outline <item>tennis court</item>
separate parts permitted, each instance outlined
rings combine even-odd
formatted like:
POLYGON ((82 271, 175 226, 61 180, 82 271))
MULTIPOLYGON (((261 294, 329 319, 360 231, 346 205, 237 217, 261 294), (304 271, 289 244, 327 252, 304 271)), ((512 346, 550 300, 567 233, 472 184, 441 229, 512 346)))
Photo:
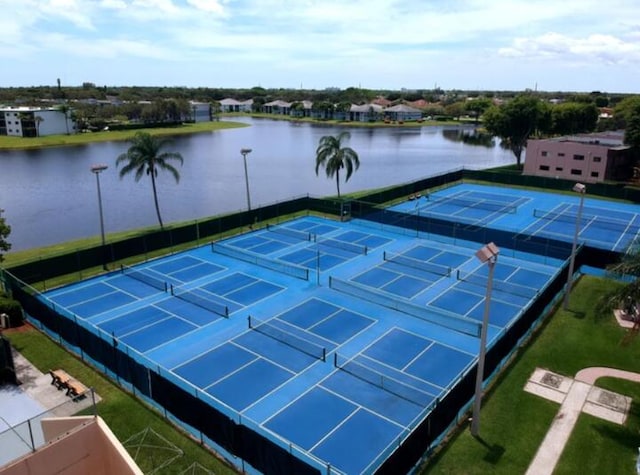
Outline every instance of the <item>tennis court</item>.
MULTIPOLYGON (((45 297, 68 316, 92 327, 101 338, 138 355, 155 370, 167 374, 184 389, 292 453, 323 473, 373 473, 476 363, 487 271, 474 256, 478 244, 457 245, 434 242, 399 232, 376 230, 360 224, 305 217, 141 264, 48 292, 45 297)), ((548 258, 543 265, 536 256, 511 257, 506 248, 496 268, 488 341, 492 345, 559 271, 563 261, 548 258)))
MULTIPOLYGON (((389 209, 413 215, 430 217, 472 225, 487 226, 497 229, 520 232, 524 235, 529 235, 569 242, 573 241, 579 206, 580 196, 574 193, 562 195, 551 193, 473 184, 459 184, 449 188, 403 202, 389 209)), ((592 198, 587 194, 585 198, 580 223, 579 241, 597 248, 621 252, 627 249, 637 238, 640 231, 640 207, 636 205, 603 200, 592 198)))

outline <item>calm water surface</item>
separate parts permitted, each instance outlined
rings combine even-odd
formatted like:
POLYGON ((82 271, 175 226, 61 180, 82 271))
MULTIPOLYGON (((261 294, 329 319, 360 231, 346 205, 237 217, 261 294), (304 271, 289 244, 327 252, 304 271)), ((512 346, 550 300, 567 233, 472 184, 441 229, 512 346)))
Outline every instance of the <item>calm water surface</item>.
MULTIPOLYGON (((320 136, 339 133, 345 128, 246 118, 240 120, 252 126, 242 128, 176 137, 170 149, 180 152, 185 159, 179 185, 168 174, 160 174, 158 184, 161 213, 165 223, 196 219, 247 208, 241 147, 254 150, 247 157, 252 207, 305 195, 322 196, 336 194, 335 179, 328 179, 321 170, 319 177, 315 173, 315 152, 320 136)), ((146 176, 137 184, 131 175, 120 180, 115 164, 116 157, 127 149, 125 142, 110 142, 83 146, 26 151, 0 152, 0 207, 12 228, 10 239, 14 251, 100 234, 96 179, 89 169, 94 164, 106 164, 110 167, 100 175, 105 227, 106 233, 157 224, 150 181, 146 176)), ((514 163, 512 154, 498 147, 475 147, 445 138, 452 133, 442 126, 416 128, 352 128, 350 145, 360 155, 361 167, 340 190, 345 193, 407 182, 463 166, 470 168, 484 168, 514 163)))

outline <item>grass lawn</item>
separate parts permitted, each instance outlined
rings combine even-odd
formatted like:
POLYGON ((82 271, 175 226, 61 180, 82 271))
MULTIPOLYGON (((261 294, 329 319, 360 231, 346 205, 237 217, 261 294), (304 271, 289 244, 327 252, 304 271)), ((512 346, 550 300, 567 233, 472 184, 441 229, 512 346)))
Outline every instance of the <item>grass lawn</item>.
MULTIPOLYGON (((26 324, 21 330, 11 330, 4 333, 17 350, 43 372, 56 368, 62 368, 89 387, 93 387, 102 400, 97 406, 98 412, 121 442, 149 427, 182 450, 185 454, 158 473, 182 473, 195 461, 217 475, 233 474, 237 473, 224 463, 162 418, 158 413, 125 392, 44 335, 26 324)), ((160 451, 146 450, 136 461, 146 474, 162 463, 163 455, 160 451)))
MULTIPOLYGON (((618 284, 609 280, 586 276, 579 281, 571 295, 570 312, 557 309, 533 340, 517 354, 509 369, 503 373, 484 400, 481 414, 480 439, 472 438, 467 424, 428 463, 419 473, 424 474, 510 474, 525 473, 559 409, 559 405, 523 391, 524 385, 536 367, 545 368, 572 378, 580 369, 593 366, 604 366, 639 372, 640 336, 625 343, 626 330, 620 328, 613 317, 596 315, 593 310, 599 295, 618 284)), ((554 474, 596 474, 633 473, 640 443, 640 384, 604 378, 597 381, 596 385, 633 397, 632 408, 625 425, 621 426, 584 414, 580 416, 554 474)))
POLYGON ((212 122, 188 123, 178 127, 154 128, 117 131, 106 131, 66 135, 53 135, 49 136, 28 138, 8 136, 0 136, 0 150, 9 150, 32 149, 48 147, 71 146, 97 142, 116 141, 121 141, 126 140, 131 137, 137 132, 147 132, 152 135, 163 135, 167 136, 199 133, 247 126, 249 125, 236 122, 218 121, 212 122))

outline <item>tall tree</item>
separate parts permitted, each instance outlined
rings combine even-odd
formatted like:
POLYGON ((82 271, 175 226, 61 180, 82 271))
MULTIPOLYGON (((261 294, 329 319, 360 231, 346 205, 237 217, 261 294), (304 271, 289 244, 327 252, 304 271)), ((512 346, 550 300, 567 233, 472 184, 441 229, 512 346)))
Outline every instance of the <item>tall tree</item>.
POLYGON ((476 125, 482 115, 492 104, 491 99, 484 97, 480 97, 467 101, 465 104, 465 110, 469 111, 475 119, 476 125))
POLYGON ((4 261, 4 257, 3 253, 9 251, 11 248, 11 244, 7 240, 8 237, 11 231, 11 227, 7 224, 5 218, 2 217, 3 209, 0 209, 0 263, 4 261))
POLYGON ((638 105, 628 111, 626 119, 626 125, 624 139, 625 144, 629 145, 633 147, 637 150, 640 149, 640 103, 638 105))
POLYGON ((492 106, 484 115, 484 125, 488 132, 501 138, 507 147, 516 156, 518 168, 522 166, 521 161, 522 152, 526 147, 528 139, 537 130, 543 130, 548 128, 549 116, 549 107, 534 95, 520 95, 501 106, 492 106))
POLYGON ((178 171, 169 161, 174 160, 183 165, 183 158, 180 153, 174 152, 163 152, 162 149, 169 144, 169 139, 157 138, 145 132, 138 132, 128 141, 132 144, 126 152, 117 157, 116 166, 123 165, 119 172, 119 175, 121 179, 126 175, 135 171, 135 182, 139 181, 145 173, 151 178, 154 201, 158 219, 161 228, 163 228, 163 223, 160 212, 156 186, 156 180, 159 170, 165 170, 172 174, 176 181, 179 182, 180 176, 178 171))
POLYGON ((551 107, 551 132, 555 134, 562 135, 591 132, 596 128, 599 112, 595 104, 582 102, 566 102, 551 107))
POLYGON ((324 167, 327 177, 332 178, 335 174, 337 188, 338 198, 340 198, 340 169, 346 168, 345 184, 348 181, 354 171, 358 169, 360 165, 358 154, 351 147, 343 147, 343 143, 350 139, 350 132, 344 131, 336 136, 323 136, 320 140, 316 152, 316 166, 315 171, 317 176, 321 167, 324 167))

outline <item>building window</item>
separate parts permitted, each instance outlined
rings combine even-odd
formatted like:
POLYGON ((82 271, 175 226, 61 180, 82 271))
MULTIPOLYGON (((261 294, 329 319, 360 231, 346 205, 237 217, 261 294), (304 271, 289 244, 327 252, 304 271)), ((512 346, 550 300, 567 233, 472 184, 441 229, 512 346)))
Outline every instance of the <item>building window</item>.
POLYGON ((546 151, 542 151, 541 154, 542 157, 546 157, 548 154, 548 152, 546 151))
POLYGON ((598 178, 599 176, 599 172, 591 172, 591 177, 598 178))
POLYGON ((601 162, 601 157, 596 156, 594 157, 593 158, 593 162, 597 163, 601 162))
POLYGON ((582 170, 580 169, 571 169, 571 175, 582 175, 582 170))
POLYGON ((581 161, 585 159, 584 155, 574 154, 573 157, 574 160, 579 160, 581 161))
POLYGON ((564 157, 565 155, 565 153, 563 152, 558 152, 558 157, 564 157))
POLYGON ((540 165, 538 170, 547 171, 549 170, 549 166, 547 165, 540 165))
POLYGON ((563 167, 556 167, 555 170, 557 171, 561 171, 559 172, 563 171, 563 167))

